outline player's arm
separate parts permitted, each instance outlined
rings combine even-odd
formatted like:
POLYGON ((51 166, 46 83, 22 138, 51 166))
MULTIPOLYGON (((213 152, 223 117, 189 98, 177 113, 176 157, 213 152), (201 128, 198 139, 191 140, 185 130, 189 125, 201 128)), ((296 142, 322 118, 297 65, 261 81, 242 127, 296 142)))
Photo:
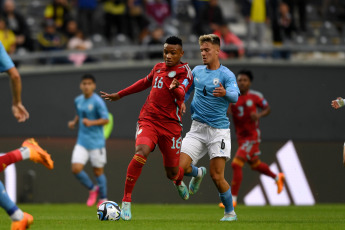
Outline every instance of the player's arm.
POLYGON ((68 122, 68 126, 70 129, 74 129, 77 124, 79 120, 79 116, 77 115, 76 115, 73 120, 72 120, 68 122))
POLYGON ((236 103, 238 99, 239 93, 239 92, 231 87, 227 87, 225 90, 224 86, 220 83, 219 82, 220 86, 215 88, 213 92, 213 95, 216 97, 223 97, 228 101, 231 103, 236 103))
POLYGON ((99 118, 101 119, 92 120, 86 119, 88 118, 83 118, 82 123, 83 121, 83 123, 86 127, 95 126, 102 126, 108 123, 109 121, 109 119, 99 118))
POLYGON ((340 97, 336 98, 338 99, 332 101, 331 106, 335 109, 339 109, 339 108, 344 106, 345 104, 345 99, 344 99, 340 97))

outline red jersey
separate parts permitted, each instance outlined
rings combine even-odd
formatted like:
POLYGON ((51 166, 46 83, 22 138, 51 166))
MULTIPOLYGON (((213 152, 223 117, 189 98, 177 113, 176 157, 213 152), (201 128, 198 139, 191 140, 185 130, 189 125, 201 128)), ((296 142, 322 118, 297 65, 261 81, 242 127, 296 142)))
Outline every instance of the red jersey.
POLYGON ((258 108, 260 109, 264 109, 268 107, 268 103, 260 92, 249 90, 247 94, 239 96, 238 100, 236 104, 231 104, 231 110, 236 132, 237 139, 239 143, 247 141, 255 141, 260 142, 260 135, 259 122, 252 120, 250 115, 253 113, 257 113, 258 108))
POLYGON ((148 75, 131 86, 119 92, 120 97, 122 97, 134 93, 139 92, 151 86, 152 86, 150 93, 145 103, 142 108, 139 116, 139 120, 145 119, 170 120, 178 121, 180 124, 182 121, 181 106, 184 101, 185 94, 189 89, 193 82, 193 77, 189 66, 186 62, 173 67, 169 67, 164 63, 159 63, 154 66, 152 70, 148 75), (179 87, 173 90, 169 90, 170 84, 174 78, 178 80, 180 84, 179 87))

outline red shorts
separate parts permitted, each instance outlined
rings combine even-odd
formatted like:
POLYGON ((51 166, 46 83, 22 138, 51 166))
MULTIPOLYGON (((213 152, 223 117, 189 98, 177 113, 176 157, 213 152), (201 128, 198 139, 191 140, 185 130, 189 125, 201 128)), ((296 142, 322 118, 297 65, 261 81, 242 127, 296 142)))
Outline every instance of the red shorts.
POLYGON ((255 141, 248 141, 250 140, 243 142, 239 143, 239 147, 236 153, 236 157, 239 157, 245 161, 252 161, 258 159, 261 152, 259 149, 259 142, 255 141))
POLYGON ((167 121, 161 122, 157 121, 139 120, 136 135, 136 146, 142 144, 148 145, 152 152, 157 144, 158 145, 163 157, 163 163, 165 167, 178 167, 179 165, 180 151, 182 139, 181 134, 182 128, 177 122, 167 121))

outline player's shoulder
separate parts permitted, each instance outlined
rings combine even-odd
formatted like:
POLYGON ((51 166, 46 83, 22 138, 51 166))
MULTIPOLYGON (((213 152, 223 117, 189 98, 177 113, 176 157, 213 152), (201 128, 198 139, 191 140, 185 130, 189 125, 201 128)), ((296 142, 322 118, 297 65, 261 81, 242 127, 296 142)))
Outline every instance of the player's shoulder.
POLYGON ((263 94, 261 92, 254 90, 250 89, 248 92, 248 94, 254 97, 264 98, 263 94))
POLYGON ((219 69, 220 72, 226 76, 236 78, 235 75, 230 69, 223 65, 221 65, 219 69))
POLYGON ((92 98, 93 96, 94 101, 97 103, 102 103, 103 105, 104 101, 101 97, 99 97, 101 96, 96 93, 93 93, 92 98))
POLYGON ((187 76, 190 80, 192 77, 192 72, 188 64, 189 63, 181 63, 181 64, 177 66, 177 71, 179 74, 183 74, 184 76, 188 75, 187 76))
POLYGON ((154 69, 160 69, 164 67, 165 67, 165 63, 163 62, 159 62, 158 64, 157 62, 153 68, 154 69))
POLYGON ((206 65, 198 65, 193 68, 193 72, 196 71, 201 71, 206 69, 206 65))
POLYGON ((81 94, 76 97, 75 98, 75 102, 76 102, 80 101, 84 99, 84 95, 82 94, 81 94))

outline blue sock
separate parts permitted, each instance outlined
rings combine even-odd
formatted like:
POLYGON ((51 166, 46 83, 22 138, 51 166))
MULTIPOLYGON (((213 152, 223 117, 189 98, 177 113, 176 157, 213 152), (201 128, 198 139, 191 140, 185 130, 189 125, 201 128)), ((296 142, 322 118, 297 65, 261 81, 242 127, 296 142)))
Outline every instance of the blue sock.
POLYGON ((225 207, 225 213, 229 213, 233 211, 234 209, 233 205, 232 196, 230 188, 229 189, 229 190, 223 193, 219 193, 219 196, 221 200, 225 207))
POLYGON ((196 177, 198 174, 198 167, 197 167, 192 164, 191 165, 192 169, 191 173, 187 173, 186 175, 186 173, 183 175, 187 176, 196 177))
POLYGON ((86 172, 83 170, 79 173, 74 175, 76 176, 76 177, 80 182, 82 184, 87 188, 90 190, 93 189, 94 185, 93 183, 86 172))
POLYGON ((19 209, 16 205, 9 197, 2 182, 0 180, 0 206, 5 209, 5 210, 8 214, 10 216, 17 210, 19 209))
POLYGON ((98 177, 96 177, 97 182, 99 187, 99 193, 100 199, 104 199, 107 198, 107 180, 105 175, 103 174, 98 177))

